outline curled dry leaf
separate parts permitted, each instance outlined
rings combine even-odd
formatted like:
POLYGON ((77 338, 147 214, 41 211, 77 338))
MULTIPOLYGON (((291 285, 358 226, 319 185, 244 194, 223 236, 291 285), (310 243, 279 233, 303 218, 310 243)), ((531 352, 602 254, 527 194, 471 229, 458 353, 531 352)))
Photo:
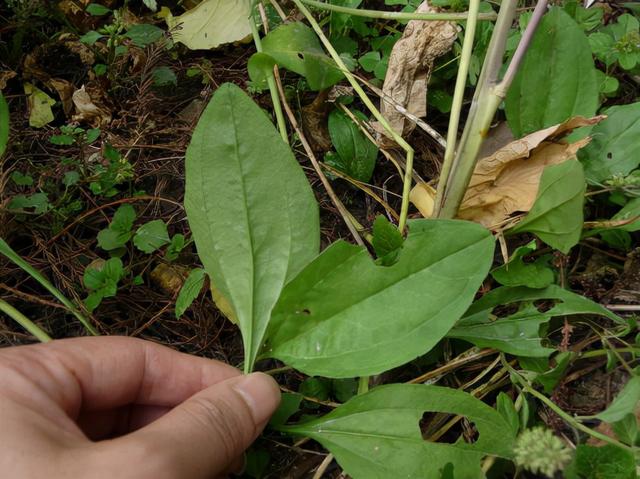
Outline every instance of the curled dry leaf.
MULTIPOLYGON (((454 22, 411 20, 407 25, 403 34, 394 46, 389 60, 389 64, 383 87, 384 98, 389 97, 397 104, 403 107, 410 113, 418 117, 426 117, 427 86, 435 60, 450 50, 458 34, 458 29, 454 22)), ((415 124, 398 111, 392 102, 383 99, 381 107, 381 112, 395 131, 403 135, 408 134, 415 128, 415 124)), ((438 12, 425 1, 418 7, 417 12, 421 13, 438 12)), ((384 136, 380 140, 383 145, 389 146, 393 144, 392 140, 384 136)), ((378 123, 377 130, 384 134, 383 128, 378 123)))
MULTIPOLYGON (((598 116, 590 119, 576 117, 554 126, 530 134, 518 140, 509 141, 504 128, 498 127, 491 132, 484 150, 491 148, 494 152, 481 158, 478 162, 458 214, 459 218, 477 222, 489 228, 497 228, 517 212, 528 212, 534 204, 543 170, 547 166, 558 164, 575 157, 578 150, 589 143, 589 137, 570 144, 560 139, 576 128, 598 124, 605 116, 598 116)), ((411 200, 424 217, 428 217, 432 214, 435 191, 427 189, 424 185, 418 184, 411 191, 411 200)))
POLYGON ((3 70, 1 71, 0 72, 0 91, 4 89, 5 88, 8 81, 15 77, 16 77, 17 73, 15 71, 11 70, 3 70))
POLYGON ((150 280, 171 297, 176 297, 183 285, 189 273, 189 269, 183 266, 177 265, 171 265, 160 263, 150 272, 150 280))
POLYGON ((100 127, 110 123, 112 118, 109 110, 104 104, 102 100, 103 93, 97 88, 87 87, 83 86, 74 92, 72 98, 74 104, 77 112, 73 117, 73 121, 85 121, 95 127, 100 127))

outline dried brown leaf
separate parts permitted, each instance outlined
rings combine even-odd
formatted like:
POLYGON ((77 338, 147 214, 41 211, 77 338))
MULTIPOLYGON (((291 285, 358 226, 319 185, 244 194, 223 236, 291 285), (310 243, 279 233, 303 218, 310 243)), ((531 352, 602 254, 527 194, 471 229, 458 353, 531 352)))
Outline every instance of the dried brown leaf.
MULTIPOLYGON (((570 144, 560 139, 577 127, 593 125, 602 120, 605 116, 598 116, 590 119, 575 117, 565 122, 533 133, 517 140, 509 141, 509 135, 502 126, 491 131, 484 149, 498 147, 492 154, 482 157, 478 162, 458 214, 459 218, 477 222, 494 229, 503 224, 515 213, 529 211, 535 201, 544 168, 574 158, 578 150, 590 142, 589 137, 570 144)), ((427 205, 435 199, 435 191, 427 189, 422 185, 416 185, 411 193, 411 200, 425 217, 430 216, 433 208, 427 205)))
MULTIPOLYGON (((411 20, 407 25, 403 34, 394 46, 389 60, 389 64, 383 87, 384 98, 390 98, 394 101, 383 100, 381 107, 381 112, 395 131, 403 135, 410 133, 415 127, 415 123, 409 120, 395 108, 394 102, 403 107, 411 114, 420 117, 426 116, 426 110, 427 86, 435 60, 450 50, 458 34, 458 29, 455 22, 411 20)), ((425 1, 418 7, 417 12, 423 13, 438 12, 425 1)), ((394 143, 384 135, 381 139, 383 144, 391 145, 394 143)), ((384 134, 382 127, 378 123, 377 130, 384 134)))
POLYGON ((458 214, 459 218, 475 221, 489 227, 498 226, 516 212, 527 212, 533 205, 537 194, 540 181, 544 168, 574 158, 578 150, 590 142, 589 137, 570 144, 557 139, 578 127, 597 124, 603 117, 587 119, 577 117, 557 125, 541 130, 509 143, 496 151, 492 155, 481 158, 477 164, 458 214))
POLYGON ((111 122, 112 117, 110 112, 103 101, 103 93, 97 88, 86 87, 84 86, 74 92, 72 98, 77 113, 73 117, 73 121, 84 121, 95 127, 101 127, 111 122))
POLYGON ((16 77, 17 73, 15 71, 11 70, 3 70, 1 71, 0 72, 0 91, 7 87, 6 86, 7 82, 13 78, 16 77))

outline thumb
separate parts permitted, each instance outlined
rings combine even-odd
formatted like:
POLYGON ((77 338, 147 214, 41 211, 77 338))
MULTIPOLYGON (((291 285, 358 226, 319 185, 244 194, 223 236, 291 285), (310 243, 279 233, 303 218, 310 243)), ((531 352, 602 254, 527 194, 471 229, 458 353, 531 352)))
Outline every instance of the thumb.
POLYGON ((254 373, 247 376, 240 376, 228 379, 199 392, 151 424, 116 441, 123 441, 125 458, 136 451, 145 456, 146 464, 155 463, 161 471, 154 477, 190 479, 211 478, 226 472, 234 460, 238 459, 261 432, 280 402, 280 391, 275 381, 268 374, 254 373))

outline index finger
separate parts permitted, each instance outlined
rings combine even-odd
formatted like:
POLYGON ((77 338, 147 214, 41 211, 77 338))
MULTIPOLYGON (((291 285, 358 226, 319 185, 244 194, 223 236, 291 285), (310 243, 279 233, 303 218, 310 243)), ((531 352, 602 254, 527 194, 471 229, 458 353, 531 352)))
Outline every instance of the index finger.
POLYGON ((135 404, 173 407, 199 391, 224 380, 240 374, 238 370, 221 362, 189 355, 148 341, 125 337, 84 337, 58 340, 43 344, 17 347, 0 350, 0 360, 38 390, 56 403, 70 416, 75 418, 81 410, 99 410, 115 408, 129 404, 135 404))

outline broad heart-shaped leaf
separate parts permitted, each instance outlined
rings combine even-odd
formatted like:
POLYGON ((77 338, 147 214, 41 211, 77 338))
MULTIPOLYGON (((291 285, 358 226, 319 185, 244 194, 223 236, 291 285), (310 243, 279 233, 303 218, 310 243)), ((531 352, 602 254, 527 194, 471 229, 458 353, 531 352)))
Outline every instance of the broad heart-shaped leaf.
POLYGON ((218 89, 205 110, 195 130, 186 154, 186 179, 185 208, 198 252, 205 269, 217 289, 233 308, 243 336, 245 351, 245 370, 251 370, 273 308, 286 281, 295 275, 318 254, 319 246, 319 226, 318 207, 305 175, 293 155, 263 111, 238 86, 228 83, 218 89))
POLYGON ((492 455, 509 458, 515 437, 511 427, 499 413, 471 395, 451 388, 422 385, 393 384, 378 387, 363 395, 356 396, 324 417, 300 424, 278 428, 286 432, 307 436, 319 442, 333 454, 345 472, 355 479, 384 479, 395 478, 420 479, 448 477, 466 479, 485 478, 479 463, 483 456, 492 455), (419 424, 424 412, 445 412, 464 416, 477 427, 479 434, 477 442, 470 444, 460 441, 450 444, 428 442, 422 438, 419 424), (449 469, 450 475, 442 476, 444 468, 449 469))
POLYGON ((273 313, 265 348, 266 353, 309 375, 341 378, 377 374, 405 363, 429 351, 449 330, 464 312, 487 273, 493 257, 494 241, 489 232, 475 223, 453 220, 416 220, 409 223, 409 234, 394 264, 390 266, 377 266, 365 249, 339 240, 328 248, 285 287, 273 313))
MULTIPOLYGON (((356 180, 369 183, 375 167, 378 149, 360 130, 359 126, 348 116, 340 110, 335 109, 329 114, 328 125, 328 131, 339 158, 332 165, 356 180)), ((354 111, 354 115, 363 120, 367 119, 360 111, 354 111)))
POLYGON ((174 41, 182 43, 192 50, 206 50, 218 47, 223 44, 239 41, 251 34, 250 19, 252 0, 204 0, 195 7, 180 16, 175 18, 171 17, 167 18, 167 23, 172 32, 172 37, 174 41))
POLYGON ((512 233, 529 232, 533 233, 546 243, 566 254, 579 241, 583 223, 583 208, 586 185, 582 165, 576 160, 569 160, 559 164, 546 167, 543 172, 536 200, 526 217, 511 230, 512 233))
POLYGON ((599 99, 599 86, 588 40, 581 28, 562 8, 556 7, 551 9, 544 17, 529 48, 505 100, 505 110, 508 123, 515 137, 519 138, 527 134, 562 122, 574 116, 592 117, 597 111, 599 99))
POLYGON ((300 22, 283 24, 265 36, 262 41, 263 52, 271 56, 277 64, 306 78, 310 88, 314 90, 320 90, 332 86, 343 78, 343 74, 334 62, 325 54, 317 37, 313 30, 300 22))
POLYGON ((632 104, 611 107, 604 112, 608 117, 592 129, 591 133, 592 139, 591 143, 578 152, 578 157, 585 167, 585 172, 588 182, 600 183, 616 175, 627 175, 640 164, 640 115, 640 101, 632 104))
POLYGON ((597 303, 555 285, 551 285, 543 289, 534 289, 523 287, 501 287, 493 290, 472 304, 463 317, 448 334, 449 337, 464 339, 480 347, 492 347, 507 353, 521 356, 542 357, 548 356, 551 350, 541 345, 538 331, 541 325, 553 317, 583 314, 592 314, 606 317, 617 323, 625 323, 622 319, 597 303), (507 317, 491 320, 490 315, 495 307, 520 302, 526 304, 521 310, 507 317), (541 312, 529 304, 537 300, 554 300, 557 304, 547 311, 541 312))

